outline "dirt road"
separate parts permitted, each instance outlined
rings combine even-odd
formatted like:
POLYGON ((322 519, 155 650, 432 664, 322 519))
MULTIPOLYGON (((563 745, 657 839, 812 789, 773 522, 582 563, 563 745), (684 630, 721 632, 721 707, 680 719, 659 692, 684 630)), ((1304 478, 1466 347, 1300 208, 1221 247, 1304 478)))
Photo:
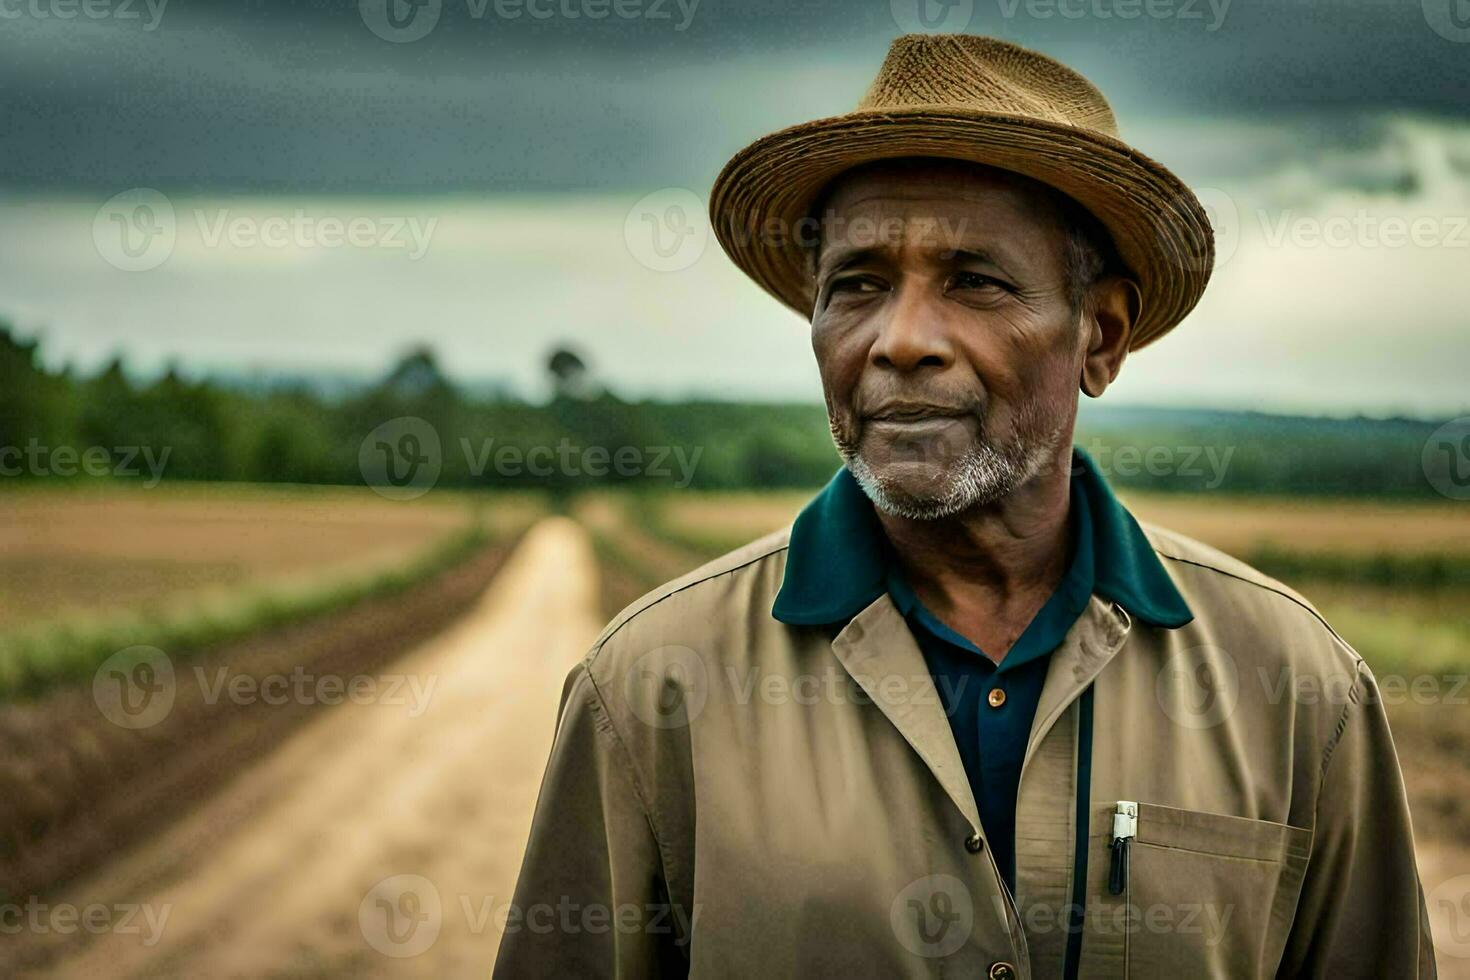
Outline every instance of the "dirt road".
MULTIPOLYGON (((49 926, 6 936, 0 948, 0 974, 30 973, 57 977, 486 976, 493 961, 550 742, 561 681, 601 627, 594 556, 584 530, 560 517, 533 527, 473 610, 456 625, 390 667, 383 677, 405 679, 397 693, 373 703, 347 703, 326 711, 191 815, 26 913, 49 926)), ((1419 867, 1428 887, 1466 866, 1466 853, 1425 843, 1419 867)), ((1463 942, 1439 959, 1443 977, 1470 976, 1463 942)), ((1440 935, 1460 924, 1441 901, 1430 908, 1440 935)))
POLYGON ((345 703, 324 713, 198 811, 94 875, 47 899, 52 908, 34 913, 52 926, 27 938, 38 946, 26 959, 52 977, 327 975, 487 976, 499 939, 496 916, 510 899, 540 777, 550 746, 561 681, 601 628, 594 559, 585 531, 567 519, 550 519, 532 529, 473 611, 452 628, 387 669, 404 679, 399 691, 374 703, 345 703), (66 934, 53 911, 64 903, 80 910, 66 934), (86 927, 87 914, 106 927, 86 927))

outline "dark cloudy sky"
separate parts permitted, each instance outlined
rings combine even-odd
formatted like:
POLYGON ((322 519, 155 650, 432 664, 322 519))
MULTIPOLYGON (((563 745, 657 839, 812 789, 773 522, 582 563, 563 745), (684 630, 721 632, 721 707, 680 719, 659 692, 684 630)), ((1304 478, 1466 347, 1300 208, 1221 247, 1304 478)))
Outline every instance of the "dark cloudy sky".
POLYGON ((803 324, 740 277, 703 226, 704 197, 720 165, 749 140, 782 126, 852 108, 897 33, 939 27, 1008 37, 1064 60, 1095 81, 1114 105, 1125 138, 1177 171, 1206 201, 1222 248, 1203 303, 1168 340, 1130 360, 1113 400, 1327 412, 1462 414, 1470 407, 1463 370, 1470 317, 1470 0, 413 0, 235 0, 0 0, 0 317, 41 338, 48 359, 88 370, 119 351, 141 372, 174 362, 194 371, 346 371, 371 377, 408 345, 430 342, 457 378, 506 378, 532 390, 548 345, 574 342, 614 386, 629 394, 713 393, 737 397, 816 398, 819 390, 803 324), (367 245, 345 245, 314 230, 271 245, 258 232, 297 220, 368 223, 367 245), (673 268, 647 240, 673 214, 691 220, 673 268), (150 242, 141 260, 118 249, 134 234, 150 242))
MULTIPOLYGON (((1315 115, 1345 142, 1359 137, 1350 118, 1373 108, 1470 115, 1470 46, 1435 32, 1436 17, 1456 30, 1449 0, 1151 0, 997 0, 629 0, 595 21, 585 0, 421 0, 423 24, 437 12, 431 31, 410 43, 385 42, 367 25, 385 0, 234 0, 87 0, 101 16, 56 16, 81 0, 0 1, 0 181, 14 185, 382 190, 595 188, 706 183, 726 157, 747 139, 780 125, 849 108, 890 40, 923 3, 932 23, 945 22, 1036 46, 1077 66, 1107 92, 1124 123, 1174 117, 1315 115)), ((1204 144, 1177 166, 1206 179, 1211 170, 1271 162, 1204 144)), ((1289 155, 1289 141, 1269 150, 1289 155)))

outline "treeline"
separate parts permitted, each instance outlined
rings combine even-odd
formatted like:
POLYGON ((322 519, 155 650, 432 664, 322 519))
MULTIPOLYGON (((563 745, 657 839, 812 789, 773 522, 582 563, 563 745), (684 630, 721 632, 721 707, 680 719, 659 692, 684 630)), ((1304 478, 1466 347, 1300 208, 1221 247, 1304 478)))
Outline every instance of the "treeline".
MULTIPOLYGON (((448 382, 426 348, 408 354, 376 384, 330 398, 307 384, 259 389, 167 373, 143 384, 131 379, 119 360, 90 376, 44 368, 37 345, 0 326, 0 478, 65 478, 106 473, 120 479, 145 477, 147 461, 161 462, 161 479, 359 485, 365 481, 363 460, 387 427, 389 454, 397 450, 395 420, 422 419, 438 446, 425 446, 418 423, 409 424, 412 451, 434 455, 437 485, 568 490, 603 484, 711 489, 817 487, 838 466, 822 405, 627 401, 591 382, 585 365, 570 351, 558 351, 546 362, 556 395, 542 405, 507 396, 471 396, 448 382)), ((1086 408, 1076 439, 1119 487, 1182 492, 1214 491, 1442 498, 1425 449, 1436 423, 1417 420, 1336 420, 1203 411, 1119 408, 1096 402, 1086 408)))
POLYGON ((585 367, 569 352, 558 352, 547 364, 558 393, 548 404, 534 404, 508 397, 474 399, 447 381, 427 349, 409 353, 380 382, 353 393, 328 398, 304 384, 258 391, 218 381, 188 379, 171 370, 145 384, 132 381, 118 360, 91 376, 44 369, 36 342, 23 340, 0 323, 0 478, 87 475, 86 454, 108 453, 111 469, 122 479, 130 468, 146 478, 147 460, 165 459, 163 480, 246 481, 317 484, 363 484, 363 444, 394 419, 423 419, 437 436, 438 485, 570 489, 605 483, 714 488, 815 486, 825 481, 838 464, 820 408, 807 405, 758 405, 712 402, 665 404, 628 402, 587 382, 585 367))

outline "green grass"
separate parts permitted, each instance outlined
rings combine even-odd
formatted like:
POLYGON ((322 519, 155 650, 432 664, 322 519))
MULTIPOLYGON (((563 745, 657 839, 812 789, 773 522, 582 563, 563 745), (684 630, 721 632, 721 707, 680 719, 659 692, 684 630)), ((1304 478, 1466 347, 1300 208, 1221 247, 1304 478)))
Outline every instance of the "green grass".
POLYGON ((0 638, 0 699, 32 698, 56 686, 87 679, 114 652, 141 644, 162 649, 172 657, 189 655, 263 630, 342 609, 354 604, 395 594, 463 561, 492 538, 479 522, 464 531, 453 533, 411 561, 373 574, 327 581, 309 587, 263 587, 235 597, 178 612, 145 609, 129 614, 90 620, 74 618, 40 625, 0 638))

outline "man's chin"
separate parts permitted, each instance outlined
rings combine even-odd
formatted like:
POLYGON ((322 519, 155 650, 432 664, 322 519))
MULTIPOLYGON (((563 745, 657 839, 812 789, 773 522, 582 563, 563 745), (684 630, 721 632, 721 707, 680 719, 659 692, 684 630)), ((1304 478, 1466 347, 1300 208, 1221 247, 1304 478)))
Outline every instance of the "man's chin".
POLYGON ((952 492, 954 470, 953 466, 943 466, 928 462, 910 461, 885 461, 875 465, 869 464, 869 470, 875 483, 881 487, 890 496, 917 504, 927 501, 937 501, 952 492))
POLYGON ((974 504, 970 490, 961 480, 957 480, 955 468, 917 461, 886 461, 874 467, 860 455, 848 459, 848 467, 866 494, 878 509, 890 515, 918 520, 934 520, 950 516, 974 504))

